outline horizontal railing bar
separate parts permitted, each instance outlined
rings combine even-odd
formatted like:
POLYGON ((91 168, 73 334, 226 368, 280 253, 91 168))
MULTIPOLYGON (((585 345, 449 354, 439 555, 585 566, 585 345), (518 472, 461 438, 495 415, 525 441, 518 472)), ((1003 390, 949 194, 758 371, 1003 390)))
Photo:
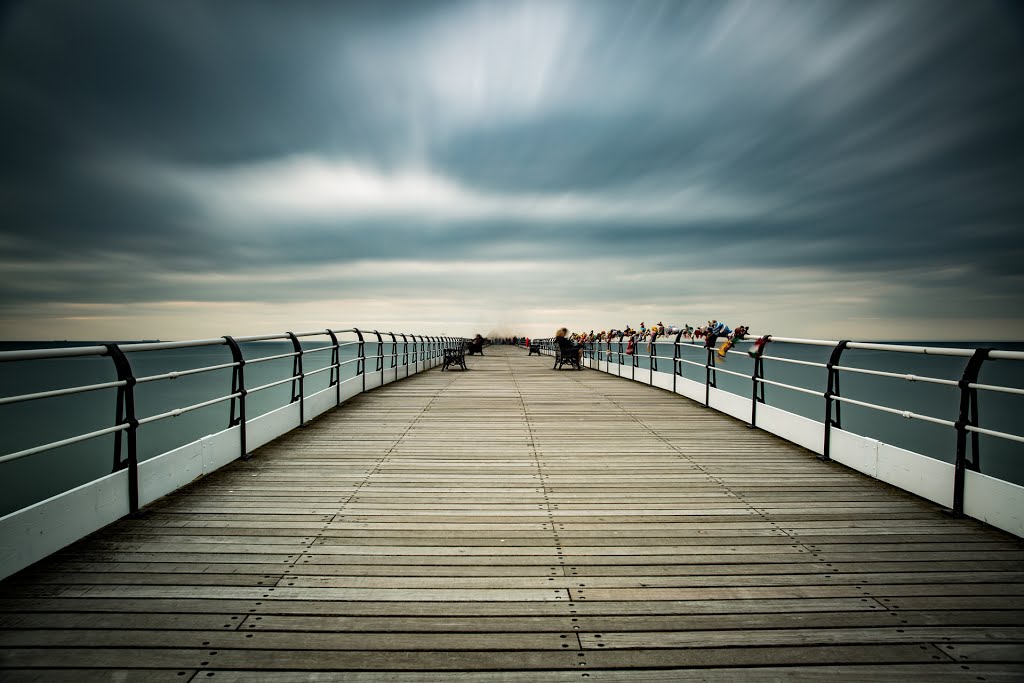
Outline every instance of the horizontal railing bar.
POLYGON ((983 384, 971 383, 967 386, 972 389, 979 389, 989 391, 1019 395, 1024 395, 1024 389, 983 384))
POLYGON ((306 378, 326 371, 335 369, 336 366, 332 364, 316 370, 304 372, 302 376, 306 378))
POLYGON ((838 396, 832 396, 833 400, 845 403, 849 403, 887 413, 898 415, 908 419, 916 419, 950 427, 955 427, 955 422, 916 413, 909 411, 901 410, 844 397, 838 396))
POLYGON ((920 382, 953 386, 959 386, 959 381, 908 374, 894 373, 883 371, 879 371, 856 367, 835 365, 834 369, 852 373, 879 376, 915 382, 920 382))
POLYGON ((686 359, 679 358, 678 360, 679 362, 688 364, 703 368, 707 367, 706 363, 702 363, 697 361, 693 361, 686 359))
POLYGON ((349 360, 341 361, 339 364, 339 366, 361 361, 364 359, 356 357, 358 358, 347 359, 349 360))
POLYGON ((123 381, 116 381, 47 391, 21 395, 0 398, 0 405, 13 404, 28 401, 60 396, 69 395, 110 388, 125 386, 128 382, 123 381))
POLYGON ((930 355, 969 357, 974 355, 976 349, 969 349, 934 347, 882 344, 876 343, 854 342, 847 343, 847 348, 852 349, 869 350, 930 355))
POLYGON ((1006 433, 974 426, 972 425, 965 425, 965 430, 995 437, 1024 443, 1024 436, 1006 433))
POLYGON ((295 380, 297 380, 299 376, 289 376, 289 377, 273 382, 259 386, 255 388, 247 390, 247 393, 250 394, 269 388, 295 380))
POLYGON ((143 418, 138 420, 139 425, 142 425, 171 417, 175 417, 188 412, 236 398, 241 397, 240 393, 233 394, 203 402, 182 408, 176 409, 163 413, 143 418))
MULTIPOLYGON (((304 349, 304 354, 307 355, 335 349, 335 347, 332 343, 327 345, 308 349, 304 349)), ((339 342, 338 347, 339 348, 358 344, 360 342, 354 341, 349 341, 347 342, 339 342)))
POLYGON ((174 371, 158 375, 142 377, 136 380, 138 384, 166 379, 173 380, 185 376, 203 373, 218 370, 236 367, 238 363, 227 363, 219 365, 180 371, 174 371))
POLYGON ((252 364, 285 358, 295 357, 295 356, 299 355, 298 352, 292 352, 264 357, 257 358, 249 360, 245 360, 247 365, 252 364))
POLYGON ((160 350, 167 350, 207 346, 226 345, 226 340, 222 338, 215 338, 213 339, 192 340, 169 342, 156 342, 134 343, 122 344, 118 345, 121 351, 127 353, 160 350))
POLYGON ((837 345, 838 341, 819 340, 811 339, 797 338, 781 337, 773 335, 771 337, 771 342, 776 343, 786 343, 802 345, 833 347, 837 345))
MULTIPOLYGON (((851 349, 868 350, 929 355, 968 357, 975 355, 976 349, 945 347, 932 347, 909 345, 851 341, 847 343, 846 348, 851 349)), ((839 342, 835 340, 821 340, 781 337, 772 335, 771 341, 776 342, 820 346, 836 346, 839 342)), ((1024 352, 994 351, 990 353, 990 357, 1020 360, 1024 359, 1024 352), (1000 356, 992 355, 996 353, 1000 356)))
POLYGON ((990 350, 987 358, 999 360, 1024 360, 1024 352, 1017 351, 997 350, 990 350))
POLYGON ((0 457, 0 463, 3 463, 38 453, 43 452, 108 434, 124 430, 128 428, 127 424, 114 425, 114 426, 62 440, 23 450, 0 457))
POLYGON ((239 337, 235 337, 235 341, 239 343, 248 343, 264 341, 289 340, 290 338, 287 334, 281 333, 276 334, 254 335, 239 337))
POLYGON ((31 349, 0 352, 0 362, 78 357, 91 356, 102 356, 107 354, 107 348, 103 346, 90 346, 86 347, 74 347, 54 349, 31 349))
POLYGON ((826 364, 817 362, 792 359, 782 357, 770 356, 765 355, 761 357, 765 360, 770 360, 785 363, 801 365, 819 368, 827 368, 826 364))
POLYGON ((724 373, 722 374, 732 375, 743 379, 750 380, 750 374, 744 374, 722 368, 721 366, 711 366, 705 365, 705 367, 714 371, 724 373))
MULTIPOLYGON (((328 345, 326 346, 304 349, 303 350, 304 355, 310 355, 315 353, 319 353, 325 351, 333 351, 335 347, 332 345, 328 345)), ((339 344, 340 349, 341 344, 339 344)))
POLYGON ((757 382, 783 388, 818 397, 824 397, 825 393, 800 387, 762 378, 756 378, 757 382))

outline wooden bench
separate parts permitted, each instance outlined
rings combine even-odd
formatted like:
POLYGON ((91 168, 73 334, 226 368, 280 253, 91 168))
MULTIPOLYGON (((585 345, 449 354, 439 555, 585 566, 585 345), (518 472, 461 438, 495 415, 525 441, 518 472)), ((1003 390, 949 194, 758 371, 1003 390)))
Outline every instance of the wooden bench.
POLYGON ((556 346, 555 351, 555 361, 552 369, 562 369, 562 366, 567 364, 573 367, 577 370, 583 370, 578 348, 567 348, 563 354, 562 349, 556 346))
POLYGON ((532 355, 535 354, 539 356, 542 355, 541 352, 540 344, 536 342, 531 342, 529 346, 529 350, 528 355, 532 355))
POLYGON ((464 340, 456 347, 443 348, 443 362, 441 370, 446 370, 453 365, 459 365, 463 370, 467 370, 465 359, 467 344, 464 340))

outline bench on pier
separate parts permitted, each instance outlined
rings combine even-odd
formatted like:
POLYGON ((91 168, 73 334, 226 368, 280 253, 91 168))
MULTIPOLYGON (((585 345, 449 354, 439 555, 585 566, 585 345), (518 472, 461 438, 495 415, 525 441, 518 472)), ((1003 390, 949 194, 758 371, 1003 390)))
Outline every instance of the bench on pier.
POLYGON ((535 342, 531 342, 529 346, 529 350, 528 355, 532 355, 535 354, 539 356, 541 355, 540 343, 535 342))
POLYGON ((483 348, 484 344, 482 339, 478 342, 469 342, 467 346, 467 351, 470 356, 477 354, 483 356, 483 348))
POLYGON ((562 365, 569 365, 577 370, 583 370, 578 347, 556 347, 555 352, 555 361, 552 369, 562 369, 562 365))
POLYGON ((443 350, 443 362, 441 370, 447 370, 450 366, 455 365, 461 366, 462 370, 467 370, 465 360, 465 356, 467 348, 467 342, 463 341, 458 346, 445 348, 443 350))

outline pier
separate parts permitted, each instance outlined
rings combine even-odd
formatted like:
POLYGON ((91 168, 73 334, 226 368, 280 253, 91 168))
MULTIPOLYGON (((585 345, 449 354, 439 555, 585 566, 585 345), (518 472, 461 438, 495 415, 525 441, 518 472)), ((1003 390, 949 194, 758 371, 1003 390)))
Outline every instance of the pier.
POLYGON ((591 370, 552 372, 550 359, 507 347, 490 347, 463 372, 430 370, 360 395, 256 450, 253 459, 236 461, 0 582, 0 679, 7 681, 420 681, 849 680, 1008 681, 1024 679, 1024 541, 974 520, 947 515, 940 506, 810 453, 799 446, 670 392, 591 370))

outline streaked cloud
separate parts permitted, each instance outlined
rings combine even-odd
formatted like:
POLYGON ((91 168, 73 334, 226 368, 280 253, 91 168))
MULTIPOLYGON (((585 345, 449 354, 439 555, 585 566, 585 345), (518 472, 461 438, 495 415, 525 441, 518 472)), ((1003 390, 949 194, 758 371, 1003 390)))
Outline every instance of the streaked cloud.
POLYGON ((383 325, 405 319, 464 333, 501 324, 536 333, 561 324, 589 328, 653 318, 687 320, 728 317, 780 333, 884 337, 957 337, 965 326, 1024 336, 1023 147, 1017 130, 1024 117, 1024 45, 1019 7, 995 1, 616 2, 140 3, 98 2, 13 3, 0 19, 0 299, 4 336, 181 336, 276 329, 293 316, 383 325))

